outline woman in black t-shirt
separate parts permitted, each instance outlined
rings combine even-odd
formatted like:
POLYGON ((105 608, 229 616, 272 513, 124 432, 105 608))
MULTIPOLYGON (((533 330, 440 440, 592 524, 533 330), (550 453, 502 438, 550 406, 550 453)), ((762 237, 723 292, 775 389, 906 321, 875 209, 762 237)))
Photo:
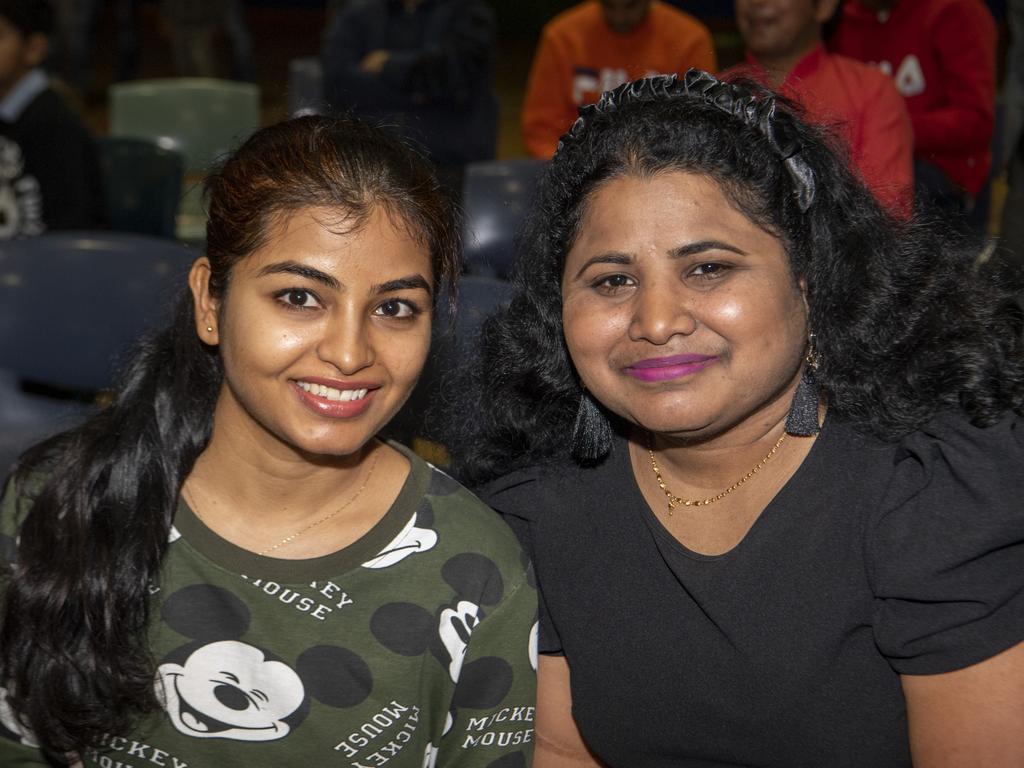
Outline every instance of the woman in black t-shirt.
POLYGON ((542 597, 536 766, 864 766, 1024 765, 1024 433, 1017 418, 1024 408, 1020 312, 992 274, 974 265, 972 248, 945 225, 924 216, 895 220, 877 205, 824 133, 803 123, 785 101, 753 85, 724 83, 692 69, 683 80, 661 77, 626 84, 581 111, 542 180, 522 242, 515 299, 483 332, 481 416, 463 470, 481 484, 532 552, 542 597))

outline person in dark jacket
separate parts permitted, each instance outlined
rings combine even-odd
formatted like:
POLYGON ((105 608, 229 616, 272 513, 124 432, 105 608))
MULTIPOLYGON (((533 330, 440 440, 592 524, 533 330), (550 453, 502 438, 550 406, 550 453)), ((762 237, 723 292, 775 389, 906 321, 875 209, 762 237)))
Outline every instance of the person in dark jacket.
POLYGON ((322 53, 326 99, 332 110, 351 111, 364 118, 398 125, 404 134, 428 151, 446 184, 457 192, 461 184, 461 168, 468 162, 494 158, 497 128, 497 102, 492 85, 495 27, 492 10, 480 0, 352 0, 333 16, 322 53))
POLYGON ((64 101, 50 86, 48 78, 41 66, 47 55, 54 14, 48 0, 0 0, 0 239, 40 234, 49 229, 86 229, 98 226, 103 220, 101 185, 97 149, 90 134, 64 101))

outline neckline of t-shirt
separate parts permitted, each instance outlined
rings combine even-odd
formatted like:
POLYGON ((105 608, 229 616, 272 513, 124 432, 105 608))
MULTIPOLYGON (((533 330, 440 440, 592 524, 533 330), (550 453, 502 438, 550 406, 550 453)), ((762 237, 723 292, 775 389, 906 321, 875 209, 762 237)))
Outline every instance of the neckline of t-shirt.
POLYGON ((834 419, 830 419, 827 412, 820 431, 806 458, 768 504, 744 535, 730 550, 717 554, 709 554, 698 552, 688 547, 673 536, 646 502, 633 474, 628 450, 624 451, 627 471, 632 482, 629 492, 635 497, 632 506, 638 508, 645 523, 653 535, 673 550, 692 560, 708 562, 722 561, 737 557, 770 525, 776 509, 786 504, 790 496, 798 493, 807 476, 812 473, 826 451, 835 431, 834 419))
POLYGON ((218 567, 240 575, 256 576, 286 584, 339 576, 374 558, 399 534, 419 506, 427 491, 431 470, 428 464, 405 446, 389 441, 388 445, 402 453, 409 460, 410 470, 396 499, 378 522, 365 534, 347 547, 330 554, 309 559, 293 560, 258 555, 225 539, 206 526, 190 508, 181 496, 173 525, 183 542, 218 567))

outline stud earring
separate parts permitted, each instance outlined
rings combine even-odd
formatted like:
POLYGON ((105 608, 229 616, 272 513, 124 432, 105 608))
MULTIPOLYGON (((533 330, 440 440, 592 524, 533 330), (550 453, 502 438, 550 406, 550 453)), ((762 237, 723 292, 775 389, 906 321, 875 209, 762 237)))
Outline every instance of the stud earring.
POLYGON ((206 329, 208 333, 209 332, 212 333, 214 329, 213 329, 212 325, 207 325, 206 329))

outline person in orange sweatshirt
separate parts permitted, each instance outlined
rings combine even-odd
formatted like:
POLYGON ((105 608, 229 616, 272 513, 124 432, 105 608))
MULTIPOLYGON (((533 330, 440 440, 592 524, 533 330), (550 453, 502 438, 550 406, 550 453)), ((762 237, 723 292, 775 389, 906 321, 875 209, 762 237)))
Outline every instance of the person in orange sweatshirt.
POLYGON ((524 144, 531 155, 545 159, 553 156, 559 140, 576 119, 579 106, 596 101, 602 92, 634 79, 655 74, 685 73, 688 68, 695 67, 712 72, 716 71, 716 57, 709 29, 695 18, 659 0, 588 0, 557 15, 544 27, 531 70, 522 115, 524 144))

